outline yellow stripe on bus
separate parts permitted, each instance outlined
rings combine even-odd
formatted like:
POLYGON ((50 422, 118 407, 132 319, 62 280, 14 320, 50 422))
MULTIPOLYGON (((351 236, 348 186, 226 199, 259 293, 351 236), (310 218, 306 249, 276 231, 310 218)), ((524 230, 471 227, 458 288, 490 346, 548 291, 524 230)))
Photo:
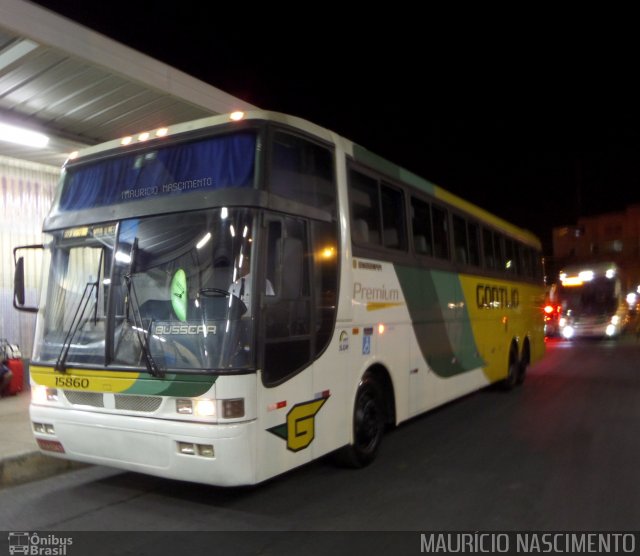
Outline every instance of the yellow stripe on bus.
POLYGON ((374 311, 389 308, 400 306, 404 305, 404 303, 395 302, 395 303, 391 302, 387 303, 383 302, 368 302, 366 306, 366 311, 374 311))
POLYGON ((123 392, 131 388, 140 376, 139 372, 128 373, 108 371, 81 369, 69 369, 64 373, 55 371, 54 367, 30 366, 30 377, 36 384, 54 388, 61 388, 69 390, 76 390, 98 392, 123 392))

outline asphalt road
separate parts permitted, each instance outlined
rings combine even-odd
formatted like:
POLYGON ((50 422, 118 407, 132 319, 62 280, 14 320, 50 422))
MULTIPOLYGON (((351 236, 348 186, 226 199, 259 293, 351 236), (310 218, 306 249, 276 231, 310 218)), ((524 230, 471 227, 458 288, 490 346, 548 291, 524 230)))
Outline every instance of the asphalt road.
MULTIPOLYGON (((326 458, 256 487, 225 489, 167 480, 98 467, 91 467, 0 491, 0 522, 6 531, 164 531, 234 531, 486 531, 543 530, 566 531, 605 530, 636 531, 640 522, 640 441, 640 343, 634 339, 579 342, 550 341, 545 359, 530 369, 525 384, 508 393, 490 387, 397 427, 386 435, 379 458, 368 468, 356 471, 337 468, 326 458)), ((251 544, 251 534, 242 541, 251 544)))

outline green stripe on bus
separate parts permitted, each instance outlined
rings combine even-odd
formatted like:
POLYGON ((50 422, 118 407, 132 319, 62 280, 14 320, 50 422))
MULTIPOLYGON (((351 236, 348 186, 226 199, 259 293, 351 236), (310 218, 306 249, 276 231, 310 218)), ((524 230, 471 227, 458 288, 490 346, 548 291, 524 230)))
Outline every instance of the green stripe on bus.
POLYGON ((390 177, 397 181, 413 186, 431 195, 435 195, 436 186, 430 182, 405 169, 400 167, 356 144, 353 144, 353 154, 356 161, 366 166, 390 177))
POLYGON ((396 266, 396 271, 409 311, 416 337, 423 357, 435 373, 442 377, 449 377, 482 367, 485 362, 479 357, 460 281, 456 274, 438 271, 427 271, 419 268, 396 266))
POLYGON ((140 378, 129 388, 122 393, 130 394, 153 395, 172 396, 195 397, 206 393, 216 381, 217 376, 213 375, 198 376, 190 375, 168 374, 163 379, 153 378, 140 378))

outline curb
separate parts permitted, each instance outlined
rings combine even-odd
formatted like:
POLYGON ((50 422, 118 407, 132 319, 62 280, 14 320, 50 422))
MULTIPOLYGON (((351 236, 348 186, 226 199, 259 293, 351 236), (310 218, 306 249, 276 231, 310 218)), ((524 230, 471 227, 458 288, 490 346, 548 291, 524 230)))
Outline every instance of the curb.
POLYGON ((0 489, 21 484, 55 475, 76 469, 80 469, 89 466, 87 464, 60 459, 44 455, 35 451, 17 456, 10 457, 0 461, 0 489))

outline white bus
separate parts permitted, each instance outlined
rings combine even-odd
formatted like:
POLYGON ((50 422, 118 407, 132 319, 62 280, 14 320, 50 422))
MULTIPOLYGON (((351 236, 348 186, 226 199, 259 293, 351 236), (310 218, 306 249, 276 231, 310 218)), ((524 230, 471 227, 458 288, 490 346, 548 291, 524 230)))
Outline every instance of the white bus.
MULTIPOLYGON (((363 466, 374 460, 385 428, 497 381, 509 388, 523 381, 526 367, 540 358, 544 352, 540 244, 535 236, 494 216, 329 131, 297 118, 263 111, 208 118, 89 148, 65 164, 55 202, 43 226, 49 236, 30 373, 33 393, 30 414, 37 443, 46 454, 171 478, 220 485, 255 484, 334 451, 350 465, 363 466)), ((14 305, 24 309, 23 260, 18 258, 14 305)))
POLYGON ((557 301, 560 305, 562 314, 559 320, 560 334, 567 339, 582 337, 614 337, 622 332, 628 317, 628 308, 620 277, 620 268, 614 263, 592 263, 594 264, 571 265, 563 269, 559 274, 560 281, 557 290, 557 301))

